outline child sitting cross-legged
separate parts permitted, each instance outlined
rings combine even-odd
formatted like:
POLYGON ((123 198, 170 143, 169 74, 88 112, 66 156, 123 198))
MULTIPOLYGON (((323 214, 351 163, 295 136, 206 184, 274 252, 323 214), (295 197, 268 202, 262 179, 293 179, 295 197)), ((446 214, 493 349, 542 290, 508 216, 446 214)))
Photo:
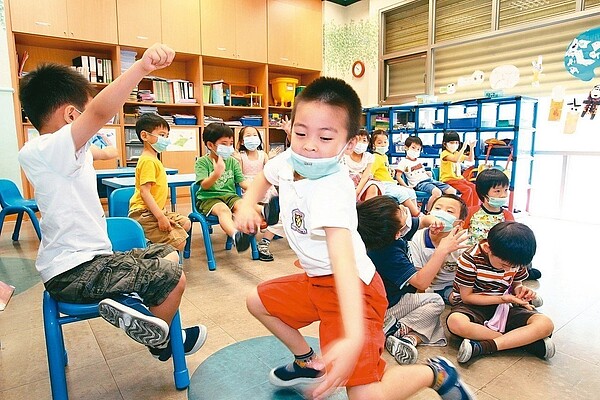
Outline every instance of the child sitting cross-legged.
MULTIPOLYGON (((358 231, 367 248, 367 253, 384 283, 388 304, 384 329, 387 337, 385 346, 399 364, 411 364, 416 362, 418 354, 416 347, 419 344, 438 346, 446 346, 446 341, 440 317, 445 307, 444 302, 438 293, 416 293, 428 288, 444 264, 448 255, 468 246, 462 244, 467 238, 465 231, 456 226, 440 241, 433 254, 421 269, 417 270, 411 260, 407 243, 402 237, 409 228, 406 222, 411 218, 405 206, 398 206, 390 196, 379 196, 358 205, 358 231)), ((428 229, 437 234, 444 227, 437 221, 428 229)))
MULTIPOLYGON (((428 228, 419 230, 408 243, 411 257, 415 267, 419 270, 426 266, 436 251, 442 240, 449 235, 453 228, 460 225, 467 215, 467 207, 463 200, 456 195, 448 194, 444 194, 435 201, 429 215, 434 217, 443 222, 443 229, 432 229, 428 228)), ((441 296, 446 304, 452 304, 452 289, 458 263, 458 258, 462 253, 463 249, 459 249, 448 254, 444 260, 442 266, 430 284, 430 289, 441 296)))
POLYGON ((350 176, 356 189, 357 202, 361 202, 366 199, 374 197, 384 192, 384 186, 378 181, 373 180, 372 166, 375 158, 373 154, 367 151, 370 139, 368 131, 361 129, 357 137, 357 142, 352 152, 344 154, 343 160, 344 164, 349 168, 350 176))
POLYGON ((536 311, 530 303, 536 296, 535 292, 521 283, 527 276, 525 265, 531 262, 536 250, 536 242, 534 234, 530 228, 523 224, 515 222, 502 222, 491 228, 487 237, 461 255, 454 284, 453 295, 457 302, 447 319, 447 325, 450 332, 464 339, 460 346, 457 358, 461 364, 475 357, 513 348, 521 348, 543 359, 549 359, 555 355, 555 347, 550 337, 554 328, 552 321, 546 316, 536 311))
POLYGON ((405 141, 404 146, 406 153, 406 157, 399 162, 397 172, 403 174, 406 178, 409 186, 417 191, 422 191, 430 194, 430 196, 426 209, 431 211, 433 202, 443 194, 457 194, 456 189, 447 184, 433 179, 431 171, 426 171, 424 166, 418 160, 423 145, 421 139, 417 136, 409 136, 405 141))

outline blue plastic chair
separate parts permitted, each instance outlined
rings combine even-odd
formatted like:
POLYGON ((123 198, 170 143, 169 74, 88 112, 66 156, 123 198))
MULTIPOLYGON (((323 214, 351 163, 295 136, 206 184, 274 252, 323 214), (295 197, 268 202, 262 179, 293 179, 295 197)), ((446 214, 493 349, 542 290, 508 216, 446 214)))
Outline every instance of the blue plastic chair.
MULTIPOLYGON (((207 258, 208 269, 212 271, 216 270, 216 261, 214 255, 210 234, 212 233, 212 226, 219 224, 218 218, 212 215, 206 216, 199 211, 196 206, 196 193, 199 187, 197 183, 190 185, 192 211, 188 217, 192 223, 192 227, 194 222, 199 222, 202 230, 203 239, 207 258)), ((252 259, 256 261, 259 257, 257 245, 255 237, 251 235, 250 243, 252 259)), ((191 246, 192 228, 190 229, 184 250, 184 258, 190 258, 191 246)), ((231 237, 227 237, 225 249, 230 251, 233 246, 233 241, 231 237)))
MULTIPOLYGON (((51 297, 48 291, 43 292, 43 316, 52 398, 56 400, 68 400, 68 394, 65 367, 68 363, 68 357, 63 338, 62 325, 99 317, 98 303, 76 304, 57 301, 51 297)), ((107 222, 107 229, 114 251, 125 251, 135 248, 146 248, 146 240, 142 228, 138 222, 129 218, 117 217, 108 217, 107 222)), ((183 345, 180 316, 178 311, 171 322, 170 333, 174 371, 174 380, 176 389, 182 390, 188 387, 190 382, 183 345)), ((114 299, 125 304, 131 306, 139 305, 140 300, 124 296, 114 299)))
POLYGON ((129 202, 135 191, 135 187, 125 187, 123 188, 119 188, 112 191, 108 200, 108 211, 110 217, 127 217, 129 212, 129 202))
POLYGON ((37 205, 34 199, 24 199, 21 194, 15 183, 9 180, 4 179, 0 179, 0 204, 3 208, 0 212, 0 234, 2 229, 3 223, 6 215, 18 214, 12 237, 12 241, 18 241, 22 221, 24 213, 27 213, 33 225, 39 240, 41 240, 41 233, 38 219, 35 213, 39 210, 37 205))
MULTIPOLYGON (((421 205, 420 208, 423 213, 426 211, 426 207, 429 200, 431 196, 430 193, 422 191, 414 190, 415 191, 417 203, 421 205)), ((400 174, 404 182, 408 184, 405 175, 399 171, 396 173, 400 174)))

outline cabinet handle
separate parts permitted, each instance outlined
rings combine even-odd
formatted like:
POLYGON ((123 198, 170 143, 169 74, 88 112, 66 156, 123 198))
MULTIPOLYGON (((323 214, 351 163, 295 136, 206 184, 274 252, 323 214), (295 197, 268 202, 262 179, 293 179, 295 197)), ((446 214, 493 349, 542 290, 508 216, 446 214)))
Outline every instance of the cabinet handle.
POLYGON ((138 36, 140 35, 136 36, 137 39, 144 40, 148 40, 148 37, 146 36, 138 36))
POLYGON ((288 61, 290 60, 286 57, 281 57, 280 59, 283 61, 288 61))
POLYGON ((35 24, 35 25, 48 27, 51 26, 51 23, 47 22, 40 21, 36 21, 35 24))
POLYGON ((224 47, 217 47, 217 50, 220 51, 225 51, 228 49, 224 47))

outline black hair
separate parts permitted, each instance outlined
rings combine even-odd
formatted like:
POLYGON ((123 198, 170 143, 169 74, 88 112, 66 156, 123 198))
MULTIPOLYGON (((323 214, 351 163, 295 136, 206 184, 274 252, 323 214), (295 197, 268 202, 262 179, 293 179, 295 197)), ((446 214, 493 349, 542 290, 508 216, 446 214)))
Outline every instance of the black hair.
POLYGON ((399 218, 399 212, 398 203, 390 196, 383 195, 374 197, 358 205, 357 204, 358 224, 358 231, 367 249, 375 249, 385 247, 393 243, 396 239, 396 235, 401 228, 402 224, 399 218))
POLYGON ((365 129, 359 129, 357 136, 366 136, 368 141, 370 141, 370 136, 371 136, 367 130, 365 129))
POLYGON ((204 128, 203 135, 203 140, 206 146, 208 142, 215 143, 219 139, 223 137, 232 138, 234 137, 234 133, 232 129, 227 125, 223 123, 211 123, 204 128))
POLYGON ((422 140, 417 136, 410 136, 406 138, 404 145, 408 148, 413 144, 416 144, 422 147, 423 145, 422 140))
POLYGON ((166 128, 167 131, 170 131, 170 127, 166 120, 160 116, 152 113, 142 114, 136 123, 135 127, 137 136, 140 141, 142 141, 141 132, 144 131, 151 133, 157 128, 166 128))
POLYGON ((74 70, 64 65, 52 63, 47 63, 41 65, 22 78, 19 85, 19 98, 26 115, 35 128, 40 131, 50 118, 54 112, 62 106, 71 104, 76 107, 79 111, 83 112, 90 98, 94 96, 94 90, 86 78, 74 70))
POLYGON ((496 168, 489 168, 482 171, 477 175, 475 183, 477 195, 483 203, 488 197, 489 190, 498 186, 503 187, 509 187, 509 179, 505 173, 496 168))
POLYGON ((510 221, 499 223, 492 227, 488 234, 487 240, 491 253, 502 260, 516 266, 522 266, 530 264, 536 252, 536 240, 533 231, 527 226, 521 223, 510 221))
POLYGON ((314 101, 341 108, 346 111, 347 117, 347 128, 348 134, 347 141, 358 135, 362 113, 362 108, 360 99, 358 95, 351 86, 341 79, 329 77, 320 77, 309 84, 295 99, 294 106, 291 115, 292 127, 295 120, 296 111, 298 104, 314 101))
POLYGON ((459 196, 455 194, 442 194, 441 196, 436 199, 435 200, 432 205, 432 209, 433 208, 439 199, 444 198, 449 198, 455 200, 460 203, 460 207, 459 216, 458 218, 464 221, 467 217, 468 213, 468 207, 464 200, 459 196))
POLYGON ((368 149, 370 152, 374 152, 375 147, 374 143, 377 137, 378 136, 382 135, 386 137, 387 138, 388 137, 388 133, 384 130, 380 129, 375 129, 377 130, 374 130, 370 137, 368 149))
POLYGON ((262 136, 260 131, 256 127, 252 126, 246 126, 241 129, 238 132, 237 149, 240 151, 248 151, 242 142, 243 142, 244 133, 250 128, 252 128, 256 130, 257 131, 260 142, 259 147, 258 145, 257 150, 263 150, 262 144, 263 144, 262 136))
POLYGON ((455 131, 451 131, 445 132, 443 136, 442 145, 443 150, 447 150, 446 145, 447 142, 455 141, 459 141, 459 146, 460 148, 460 139, 459 134, 455 131))

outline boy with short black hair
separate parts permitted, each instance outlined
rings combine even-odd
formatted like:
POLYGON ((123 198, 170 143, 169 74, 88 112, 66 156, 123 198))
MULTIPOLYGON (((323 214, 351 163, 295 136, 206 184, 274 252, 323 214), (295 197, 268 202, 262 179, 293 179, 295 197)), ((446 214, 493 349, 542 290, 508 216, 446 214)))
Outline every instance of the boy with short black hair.
POLYGON ((346 386, 349 398, 404 398, 427 386, 433 387, 445 399, 465 399, 472 398, 458 377, 457 371, 447 360, 436 358, 428 361, 428 365, 414 365, 385 369, 385 363, 380 356, 384 345, 383 321, 387 303, 383 284, 366 252, 357 229, 356 199, 354 186, 346 170, 341 167, 339 161, 345 151, 353 151, 360 125, 361 106, 359 97, 350 86, 340 79, 321 77, 309 84, 295 100, 292 116, 291 148, 268 162, 263 171, 257 175, 236 212, 236 223, 246 232, 254 232, 261 218, 254 207, 272 184, 279 185, 281 218, 288 242, 299 258, 299 264, 305 272, 261 283, 247 298, 248 310, 283 342, 295 356, 294 362, 271 370, 270 380, 275 386, 290 387, 302 383, 319 383, 310 395, 321 400, 338 386, 346 386), (320 344, 324 352, 321 359, 314 353, 298 329, 320 320, 320 344))
POLYGON ((550 319, 534 310, 530 303, 536 296, 535 291, 521 284, 527 275, 525 265, 530 263, 536 251, 536 242, 534 232, 526 225, 516 222, 502 222, 491 228, 487 237, 461 255, 452 293, 457 302, 447 319, 448 329, 454 334, 464 339, 460 346, 457 358, 460 363, 466 362, 477 356, 519 347, 543 359, 549 359, 555 355, 555 347, 550 337, 555 327, 550 319))
POLYGON ((136 123, 136 133, 140 141, 144 144, 144 148, 137 162, 135 176, 135 191, 130 201, 129 212, 129 217, 138 221, 143 228, 146 238, 153 243, 168 243, 181 252, 184 248, 188 235, 187 233, 191 227, 191 221, 183 215, 165 210, 169 188, 168 189, 166 170, 157 155, 166 150, 170 142, 168 138, 170 128, 168 124, 161 116, 154 114, 143 114, 136 123))
MULTIPOLYGON (((137 249, 124 253, 113 253, 106 226, 104 211, 98 197, 89 141, 108 120, 119 111, 133 89, 143 77, 156 70, 170 65, 175 54, 168 46, 156 44, 144 52, 143 57, 93 98, 90 82, 65 65, 47 64, 40 66, 21 80, 19 97, 25 112, 40 133, 40 137, 28 141, 19 152, 19 161, 29 180, 34 186, 36 200, 43 217, 41 222, 42 238, 36 264, 47 291, 56 300, 75 303, 89 303, 99 301, 100 315, 115 326, 120 327, 133 339, 148 346, 152 355, 164 362, 171 357, 169 325, 178 309, 186 283, 175 249, 169 245, 152 245, 145 249, 137 249), (135 310, 109 298, 136 292, 151 312, 135 310)), ((206 339, 206 327, 202 325, 184 329, 186 354, 192 354, 200 348, 206 339)))
POLYGON ((409 186, 417 191, 422 191, 430 194, 430 196, 426 209, 431 211, 433 202, 443 194, 457 194, 456 189, 449 185, 433 179, 431 171, 427 171, 423 165, 418 161, 423 145, 421 139, 417 136, 410 136, 405 140, 404 147, 407 156, 401 160, 398 165, 397 173, 402 173, 405 177, 409 186))

